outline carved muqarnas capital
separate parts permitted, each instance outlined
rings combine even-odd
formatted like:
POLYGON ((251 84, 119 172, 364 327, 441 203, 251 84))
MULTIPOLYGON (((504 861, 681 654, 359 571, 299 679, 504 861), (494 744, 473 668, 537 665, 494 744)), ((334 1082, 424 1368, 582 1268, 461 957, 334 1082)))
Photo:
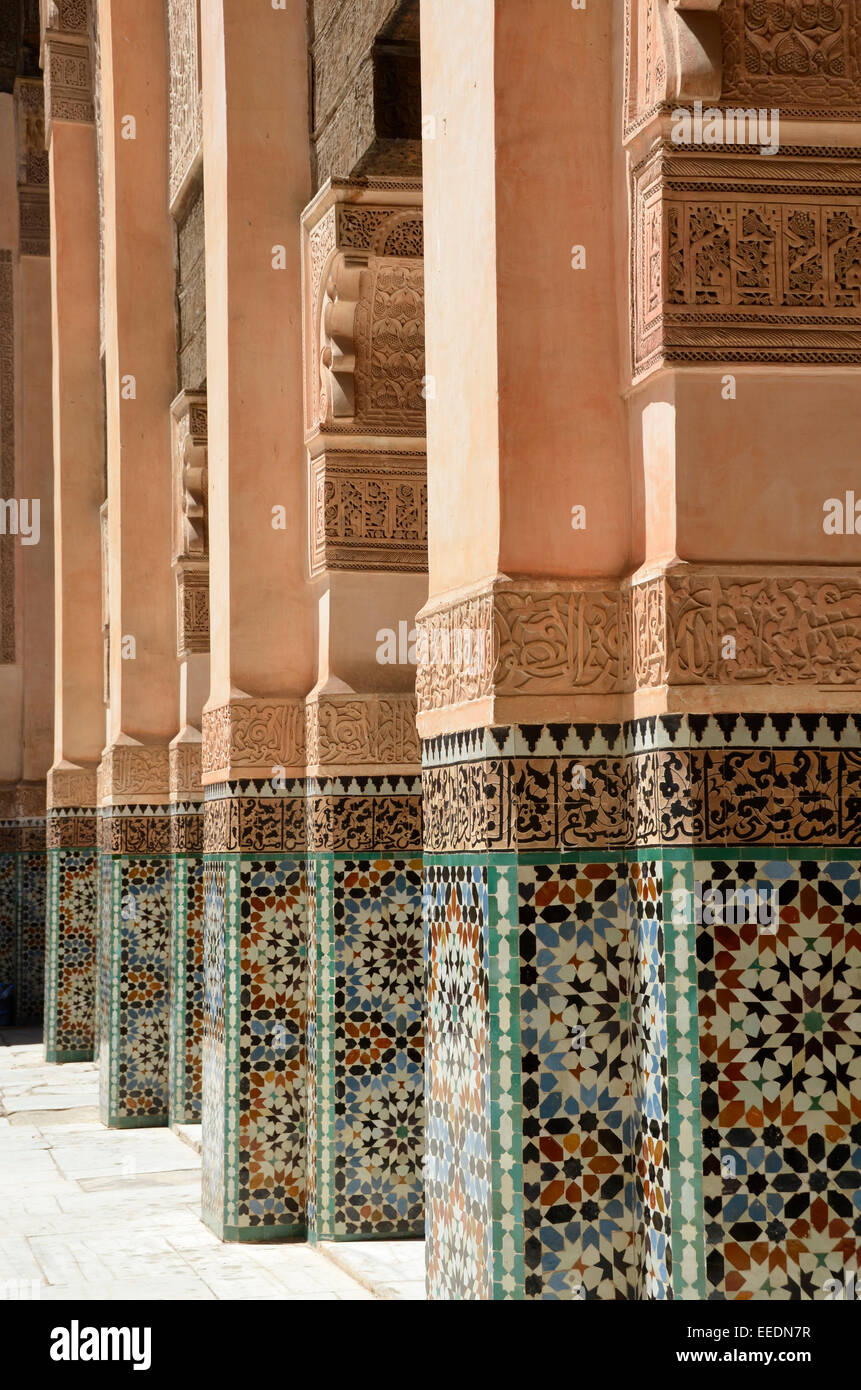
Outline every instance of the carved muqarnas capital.
POLYGON ((364 181, 356 183, 341 181, 326 186, 303 214, 303 292, 304 312, 306 432, 346 430, 361 433, 424 434, 424 339, 423 232, 419 185, 413 180, 364 181))
POLYGON ((183 391, 175 399, 171 408, 173 420, 173 557, 175 561, 202 561, 208 558, 207 492, 207 397, 202 393, 183 391))
POLYGON ((177 653, 180 657, 209 650, 209 611, 207 474, 207 403, 205 394, 182 391, 172 405, 173 429, 172 466, 173 507, 172 511, 173 559, 177 590, 177 653))
POLYGON ((626 81, 625 112, 627 129, 634 129, 669 104, 697 100, 714 101, 720 98, 723 66, 721 28, 719 12, 721 0, 626 0, 626 81))

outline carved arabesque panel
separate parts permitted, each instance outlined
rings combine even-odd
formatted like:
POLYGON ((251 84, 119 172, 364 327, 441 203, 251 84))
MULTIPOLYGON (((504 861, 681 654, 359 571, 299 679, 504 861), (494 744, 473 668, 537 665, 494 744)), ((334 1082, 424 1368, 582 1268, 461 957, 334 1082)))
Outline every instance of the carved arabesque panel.
POLYGON ((484 591, 430 608, 420 615, 416 692, 420 714, 496 696, 570 696, 590 693, 623 694, 664 686, 808 686, 848 690, 861 686, 861 576, 852 570, 751 573, 683 566, 641 583, 622 582, 616 587, 501 581, 484 591), (734 638, 733 656, 727 656, 726 637, 734 638))
POLYGON ((632 233, 633 363, 637 377, 668 361, 833 362, 861 362, 861 161, 829 151, 782 152, 769 158, 741 154, 688 152, 663 144, 634 171, 634 225, 632 233))
POLYGON ((423 571, 427 563, 427 503, 426 458, 424 454, 355 453, 331 450, 311 460, 311 574, 321 573, 324 569, 423 571))
POLYGON ((202 126, 202 97, 200 79, 199 0, 168 0, 167 8, 170 74, 169 115, 169 200, 173 203, 196 159, 200 146, 202 126))
POLYGON ((767 106, 779 109, 782 117, 847 118, 858 119, 861 114, 861 5, 858 0, 816 0, 724 0, 720 10, 724 60, 723 103, 745 106, 767 106))

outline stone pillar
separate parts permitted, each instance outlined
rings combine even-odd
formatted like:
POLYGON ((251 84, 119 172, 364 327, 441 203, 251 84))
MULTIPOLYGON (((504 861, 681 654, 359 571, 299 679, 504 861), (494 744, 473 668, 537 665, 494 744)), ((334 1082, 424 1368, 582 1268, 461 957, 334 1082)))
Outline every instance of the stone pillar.
POLYGON ((428 1285, 432 1298, 815 1298, 856 1256, 858 1034, 857 691, 861 645, 854 529, 844 524, 853 474, 859 295, 853 263, 860 207, 848 124, 815 125, 829 115, 849 119, 851 92, 819 81, 820 62, 783 84, 773 60, 777 40, 743 4, 628 5, 629 33, 598 6, 564 14, 550 2, 533 5, 528 26, 512 6, 476 5, 464 21, 446 2, 423 10, 424 103, 439 132, 425 150, 429 369, 437 383, 428 414, 430 600, 423 616, 417 688, 424 763, 428 988, 428 1285), (673 107, 695 101, 783 109, 785 153, 673 142, 673 107), (626 83, 624 148, 612 123, 612 64, 626 83), (455 254, 454 227, 461 242, 484 234, 491 248, 478 269, 455 254), (454 197, 467 158, 472 172, 468 207, 454 197))
POLYGON ((627 70, 625 142, 630 190, 632 476, 639 517, 632 557, 633 682, 638 692, 629 741, 638 816, 631 836, 649 864, 656 928, 648 957, 654 1003, 640 1035, 663 1079, 639 1125, 637 1237, 648 1291, 681 1298, 806 1300, 825 1297, 824 1283, 857 1264, 858 1232, 861 941, 858 934, 859 686, 861 679, 861 576, 855 523, 857 371, 861 357, 861 293, 857 271, 861 202, 856 156, 861 78, 857 58, 858 22, 851 17, 828 39, 804 10, 792 11, 778 36, 749 5, 694 2, 656 17, 644 3, 630 8, 629 23, 641 25, 640 57, 627 70), (789 77, 776 55, 791 50, 804 55, 789 77), (756 132, 747 126, 745 107, 767 117, 756 132), (696 98, 707 108, 705 125, 696 126, 696 98))
POLYGON ((176 729, 177 699, 175 586, 169 563, 171 516, 171 403, 176 393, 173 233, 165 192, 168 186, 168 64, 164 14, 160 6, 139 6, 128 0, 99 0, 99 24, 103 161, 106 421, 108 493, 107 525, 109 580, 109 691, 108 738, 101 765, 101 858, 99 1024, 100 1103, 103 1121, 113 1127, 164 1124, 168 1119, 169 1038, 170 838, 169 743, 176 729))
POLYGON ((423 967, 421 917, 421 783, 414 700, 415 614, 426 598, 426 469, 424 427, 424 319, 420 180, 373 178, 362 183, 334 180, 310 205, 304 216, 304 293, 310 568, 318 605, 318 677, 306 708, 308 859, 308 1228, 311 1239, 348 1240, 423 1234, 423 967))
POLYGON ((170 745, 171 848, 173 864, 173 902, 171 947, 170 1098, 170 1123, 200 1123, 204 992, 203 981, 204 870, 203 857, 203 813, 201 713, 208 686, 209 617, 208 556, 206 513, 206 395, 183 391, 172 406, 174 489, 173 542, 177 621, 176 647, 180 670, 180 732, 170 745))
POLYGON ((46 867, 45 818, 45 777, 50 764, 53 693, 53 637, 51 617, 53 589, 53 526, 50 353, 51 291, 49 243, 48 163, 44 145, 43 85, 40 80, 19 78, 15 86, 18 186, 17 390, 16 475, 19 523, 25 500, 30 506, 29 536, 21 535, 18 545, 18 578, 22 681, 21 748, 21 781, 18 788, 19 846, 17 863, 16 1022, 39 1022, 43 1013, 44 976, 46 867))
POLYGON ((166 8, 170 73, 169 172, 168 194, 176 238, 177 374, 180 390, 172 406, 172 562, 176 587, 176 653, 179 670, 179 731, 170 749, 172 824, 173 896, 170 984, 170 1123, 200 1122, 202 1073, 204 876, 202 853, 203 789, 201 781, 202 713, 209 689, 209 622, 205 236, 202 143, 202 101, 200 55, 200 7, 195 0, 170 0, 166 8))
POLYGON ((417 690, 424 770, 425 924, 427 972, 426 1185, 429 1296, 438 1299, 628 1298, 634 1295, 634 1068, 627 1038, 633 938, 622 804, 619 694, 628 678, 624 603, 616 590, 629 558, 630 509, 625 417, 618 386, 622 364, 612 306, 622 254, 615 251, 612 7, 591 5, 583 13, 542 0, 523 11, 486 0, 465 8, 445 0, 422 8, 423 109, 434 136, 424 146, 428 374, 436 389, 428 404, 429 601, 421 617, 417 690))
POLYGON ((241 0, 217 0, 202 10, 203 129, 206 244, 207 361, 211 628, 211 685, 203 722, 204 745, 206 904, 204 955, 206 997, 203 1048, 203 1216, 222 1239, 255 1240, 301 1236, 305 1232, 306 975, 305 764, 304 698, 314 681, 314 607, 306 582, 302 440, 301 277, 297 228, 310 192, 305 17, 301 7, 259 8, 252 26, 241 0))
MULTIPOLYGON (((47 159, 45 154, 42 83, 38 78, 17 77, 12 91, 0 93, 0 184, 3 208, 0 224, 0 608, 0 842, 0 983, 14 988, 14 1018, 18 1024, 38 1022, 42 1014, 44 966, 45 838, 45 777, 50 758, 52 627, 51 623, 52 547, 50 364, 50 277, 48 257, 47 159)), ((21 57, 15 40, 13 69, 21 57)))
POLYGON ((54 761, 48 777, 48 887, 46 917, 45 1048, 48 1061, 86 1060, 94 1055, 98 880, 96 769, 104 740, 101 622, 99 509, 103 499, 104 432, 99 310, 99 212, 92 56, 87 35, 87 12, 66 7, 43 36, 47 95, 46 128, 50 181, 54 455, 55 569, 54 628, 54 761))

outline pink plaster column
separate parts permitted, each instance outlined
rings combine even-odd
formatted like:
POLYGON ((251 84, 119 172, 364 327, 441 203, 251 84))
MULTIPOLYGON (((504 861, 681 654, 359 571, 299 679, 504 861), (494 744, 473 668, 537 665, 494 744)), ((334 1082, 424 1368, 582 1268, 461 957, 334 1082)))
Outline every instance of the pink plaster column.
POLYGON ((175 589, 171 565, 171 404, 176 394, 173 225, 168 211, 168 57, 164 10, 123 0, 99 0, 103 166, 106 423, 108 495, 107 552, 109 594, 109 703, 107 741, 101 767, 100 1101, 103 1120, 112 1126, 166 1124, 168 1108, 168 992, 170 901, 169 743, 175 732, 178 707, 175 589))
POLYGON ((202 9, 203 134, 206 238, 207 360, 211 645, 211 685, 203 723, 203 779, 205 787, 207 1013, 203 1047, 203 1217, 225 1240, 288 1238, 305 1230, 305 961, 304 698, 314 682, 315 612, 306 576, 302 417, 301 285, 299 219, 310 193, 305 14, 301 6, 258 7, 252 24, 242 0, 216 0, 202 9), (250 1008, 239 1002, 249 972, 259 983, 250 1008), (260 955, 262 940, 272 941, 272 951, 260 955))
POLYGON ((105 737, 100 562, 101 549, 99 512, 104 489, 104 420, 102 371, 100 358, 99 255, 100 238, 96 132, 92 88, 92 57, 86 33, 46 32, 44 47, 49 96, 46 115, 50 180, 50 244, 53 435, 54 563, 54 758, 48 777, 48 884, 45 1037, 47 1060, 80 1060, 92 1056, 94 1048, 98 926, 98 869, 96 771, 105 737), (77 57, 79 86, 74 100, 58 79, 62 64, 77 57))

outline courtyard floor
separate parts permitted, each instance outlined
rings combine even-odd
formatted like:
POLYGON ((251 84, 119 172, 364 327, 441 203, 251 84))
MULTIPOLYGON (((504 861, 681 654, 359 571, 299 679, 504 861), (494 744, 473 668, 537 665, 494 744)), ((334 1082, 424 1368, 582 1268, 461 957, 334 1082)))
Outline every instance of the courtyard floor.
POLYGON ((424 1299, 424 1244, 414 1241, 337 1244, 227 1245, 220 1242, 200 1221, 199 1129, 187 1126, 181 1137, 166 1128, 116 1131, 106 1129, 99 1123, 97 1070, 93 1063, 45 1064, 38 1030, 0 1030, 0 1297, 51 1300, 228 1300, 232 1299, 345 1300, 424 1299))

